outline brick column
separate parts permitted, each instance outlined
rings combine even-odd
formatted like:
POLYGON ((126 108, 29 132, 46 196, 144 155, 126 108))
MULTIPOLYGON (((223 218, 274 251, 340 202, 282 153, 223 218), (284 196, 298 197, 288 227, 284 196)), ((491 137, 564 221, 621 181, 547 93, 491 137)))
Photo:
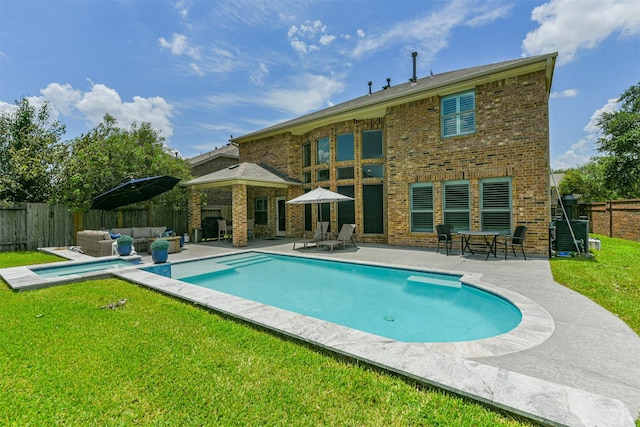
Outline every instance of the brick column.
POLYGON ((233 247, 242 247, 247 246, 248 242, 247 235, 247 188, 245 184, 233 184, 232 189, 232 208, 233 230, 233 247))
POLYGON ((189 189, 188 202, 188 231, 191 236, 191 231, 195 228, 200 228, 202 219, 201 216, 201 203, 200 192, 197 190, 189 189))

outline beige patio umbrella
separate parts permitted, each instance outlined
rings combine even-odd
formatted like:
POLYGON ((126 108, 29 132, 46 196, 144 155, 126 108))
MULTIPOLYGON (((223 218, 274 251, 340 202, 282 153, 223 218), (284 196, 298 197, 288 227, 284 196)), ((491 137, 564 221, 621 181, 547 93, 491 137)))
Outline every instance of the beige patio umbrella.
MULTIPOLYGON (((351 197, 347 196, 319 187, 315 189, 295 198, 285 202, 287 204, 315 204, 319 206, 322 203, 350 201, 355 200, 351 197)), ((320 209, 320 222, 322 222, 322 209, 320 209)), ((325 230, 321 230, 321 234, 325 232, 325 230)))

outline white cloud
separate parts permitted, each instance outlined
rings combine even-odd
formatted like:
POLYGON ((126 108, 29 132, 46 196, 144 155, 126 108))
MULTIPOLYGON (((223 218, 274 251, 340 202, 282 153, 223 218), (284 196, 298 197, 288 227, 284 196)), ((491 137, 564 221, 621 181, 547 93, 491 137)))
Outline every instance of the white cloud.
POLYGON ((331 35, 324 35, 320 37, 319 42, 324 46, 326 46, 332 43, 336 38, 335 36, 331 35))
POLYGON ((178 11, 179 15, 184 19, 187 19, 189 11, 189 7, 188 6, 184 0, 180 0, 174 4, 174 8, 178 11))
POLYGON ((363 38, 367 35, 366 34, 362 29, 358 29, 357 31, 357 35, 359 38, 363 38))
POLYGON ((56 109, 61 114, 67 116, 71 114, 71 110, 73 105, 80 100, 82 96, 82 92, 73 88, 70 84, 66 84, 62 85, 58 83, 51 83, 39 92, 50 102, 51 107, 56 109))
POLYGON ((250 76, 250 80, 256 85, 259 86, 263 86, 264 84, 264 78, 269 75, 269 71, 265 63, 259 63, 257 69, 252 72, 250 76))
POLYGON ((206 104, 202 107, 214 109, 222 109, 229 106, 238 107, 242 105, 263 106, 293 115, 301 115, 330 104, 330 98, 344 91, 346 84, 337 78, 331 78, 320 75, 305 74, 292 77, 282 83, 282 87, 269 89, 262 92, 240 93, 231 93, 206 96, 206 104))
POLYGON ((499 19, 507 17, 512 9, 512 5, 504 5, 495 7, 489 2, 483 6, 487 8, 483 10, 479 10, 479 15, 473 17, 466 22, 466 24, 472 27, 479 27, 484 25, 489 24, 499 19))
POLYGON ((576 89, 566 89, 560 92, 552 92, 550 95, 551 98, 568 98, 577 96, 580 92, 576 89))
POLYGON ((182 34, 178 34, 174 33, 171 41, 169 41, 163 37, 158 38, 159 42, 162 47, 170 49, 171 53, 177 56, 186 55, 190 57, 195 60, 200 60, 201 56, 198 47, 194 47, 190 46, 186 36, 182 34))
POLYGON ((305 54, 321 49, 315 44, 316 42, 324 46, 326 46, 332 43, 336 38, 336 36, 326 33, 328 27, 318 20, 314 21, 307 20, 305 23, 298 26, 294 25, 290 26, 287 35, 291 46, 298 54, 305 54))
POLYGON ((287 84, 285 85, 286 89, 280 88, 269 90, 266 95, 253 100, 255 103, 296 115, 301 115, 325 105, 332 96, 345 90, 345 84, 339 80, 319 75, 309 75, 298 76, 287 84))
POLYGON ((89 92, 85 92, 80 100, 76 102, 74 106, 86 119, 93 126, 99 124, 107 113, 115 117, 119 126, 127 127, 134 122, 149 122, 153 128, 161 132, 164 137, 168 138, 174 133, 170 120, 173 115, 171 106, 161 97, 144 98, 137 96, 133 97, 133 102, 123 102, 117 91, 102 84, 94 84, 89 92))
POLYGON ((485 25, 497 19, 505 17, 511 7, 497 7, 495 2, 488 3, 474 0, 455 0, 446 4, 443 9, 432 12, 426 16, 418 16, 412 21, 399 22, 382 32, 365 35, 365 33, 358 30, 359 40, 352 53, 355 58, 359 58, 366 54, 391 47, 401 43, 407 43, 412 45, 412 49, 419 50, 427 62, 448 45, 448 40, 454 28, 464 24, 474 26, 485 25))
MULTIPOLYGON (((148 122, 155 129, 161 132, 163 137, 168 138, 173 135, 173 127, 170 120, 173 115, 172 111, 173 107, 161 97, 152 97, 146 98, 134 96, 132 102, 124 102, 117 91, 102 84, 92 83, 91 90, 86 92, 74 88, 69 84, 51 83, 45 88, 40 90, 41 96, 33 96, 27 98, 31 106, 38 109, 48 102, 50 107, 51 120, 57 120, 61 115, 82 120, 90 127, 94 127, 102 122, 105 114, 109 114, 116 118, 118 127, 128 128, 133 122, 141 123, 148 122)), ((0 101, 0 111, 13 109, 15 106, 0 101)))
POLYGON ((605 105, 595 111, 592 115, 588 124, 583 129, 586 135, 577 142, 571 145, 570 149, 553 160, 552 165, 553 169, 563 169, 575 167, 589 162, 591 158, 597 154, 596 142, 601 135, 600 130, 597 124, 600 118, 603 113, 615 111, 618 107, 618 103, 617 99, 609 99, 605 105))
POLYGON ((602 107, 594 112, 591 117, 589 122, 583 130, 591 134, 595 134, 599 135, 600 129, 597 125, 597 123, 603 113, 607 113, 614 112, 618 107, 618 98, 613 98, 608 100, 606 104, 602 107))
POLYGON ((580 49, 593 49, 614 33, 620 33, 623 37, 640 33, 640 6, 637 0, 551 0, 533 9, 531 19, 540 24, 537 29, 528 33, 522 44, 522 48, 524 56, 548 53, 555 51, 559 52, 558 63, 563 64, 572 61, 580 49))

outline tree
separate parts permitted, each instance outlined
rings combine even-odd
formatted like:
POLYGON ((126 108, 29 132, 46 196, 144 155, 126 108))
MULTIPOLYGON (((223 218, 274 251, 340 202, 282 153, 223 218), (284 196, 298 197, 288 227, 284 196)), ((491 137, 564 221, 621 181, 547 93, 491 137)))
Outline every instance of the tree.
MULTIPOLYGON (((182 179, 191 179, 189 162, 172 155, 164 143, 164 138, 148 123, 134 124, 128 129, 123 129, 116 126, 116 119, 107 114, 97 127, 75 139, 69 144, 64 165, 59 174, 59 182, 58 201, 76 210, 87 211, 90 207, 94 197, 132 178, 139 178, 158 175, 169 175, 182 179)), ((185 189, 177 188, 154 199, 154 203, 184 207, 188 201, 185 189)))
POLYGON ((22 202, 47 202, 53 191, 53 177, 58 166, 59 154, 64 147, 60 141, 66 127, 57 121, 51 121, 51 113, 47 102, 38 110, 29 103, 27 97, 16 102, 16 109, 0 113, 0 200, 11 203, 22 202))
POLYGON ((560 194, 574 194, 582 200, 586 202, 612 200, 620 197, 616 193, 607 187, 604 178, 604 163, 605 157, 592 158, 590 162, 578 168, 570 169, 564 171, 564 176, 558 185, 560 194))
POLYGON ((620 109, 614 112, 603 113, 598 121, 598 125, 602 131, 603 136, 598 141, 598 150, 606 155, 601 158, 606 186, 620 197, 625 198, 640 198, 640 82, 625 91, 618 100, 621 104, 620 109))

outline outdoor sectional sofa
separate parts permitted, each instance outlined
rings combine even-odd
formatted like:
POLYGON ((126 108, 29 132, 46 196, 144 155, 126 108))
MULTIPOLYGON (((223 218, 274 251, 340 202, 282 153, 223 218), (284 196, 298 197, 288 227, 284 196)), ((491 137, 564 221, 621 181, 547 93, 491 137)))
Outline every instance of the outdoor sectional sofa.
POLYGON ((116 236, 121 235, 129 235, 134 239, 133 244, 137 252, 143 252, 148 250, 148 239, 158 237, 163 235, 168 228, 164 227, 142 227, 120 228, 114 228, 109 231, 103 230, 85 230, 77 232, 77 245, 80 246, 84 254, 96 257, 107 256, 112 255, 112 246, 116 236))

